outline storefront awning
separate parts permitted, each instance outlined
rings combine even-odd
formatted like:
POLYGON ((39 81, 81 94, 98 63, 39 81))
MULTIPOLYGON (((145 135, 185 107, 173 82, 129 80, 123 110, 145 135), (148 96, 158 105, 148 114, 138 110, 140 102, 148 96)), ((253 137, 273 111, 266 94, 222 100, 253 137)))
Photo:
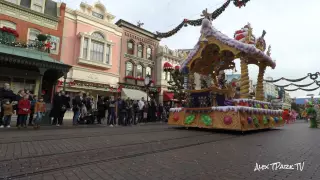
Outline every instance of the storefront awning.
POLYGON ((146 100, 148 96, 147 97, 147 93, 140 90, 132 89, 122 88, 121 93, 121 97, 125 99, 129 98, 133 100, 140 100, 143 96, 145 100, 146 100))
POLYGON ((30 65, 43 68, 60 70, 64 72, 68 72, 71 67, 70 65, 65 64, 50 57, 48 53, 42 52, 36 50, 17 47, 7 46, 9 45, 0 44, 0 61, 9 62, 13 60, 14 60, 15 64, 21 64, 30 65))
POLYGON ((170 92, 168 92, 164 91, 163 94, 163 101, 169 101, 173 100, 174 96, 174 93, 170 92))

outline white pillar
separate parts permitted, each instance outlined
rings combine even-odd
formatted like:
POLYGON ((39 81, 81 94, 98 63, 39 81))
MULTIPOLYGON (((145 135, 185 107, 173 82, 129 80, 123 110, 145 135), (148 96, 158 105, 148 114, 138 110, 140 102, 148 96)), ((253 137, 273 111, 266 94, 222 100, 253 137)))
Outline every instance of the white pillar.
POLYGON ((80 58, 84 58, 83 55, 83 51, 84 41, 84 37, 85 36, 81 35, 80 48, 80 58))
POLYGON ((91 56, 90 53, 91 55, 91 50, 90 52, 91 46, 91 38, 89 38, 88 41, 87 56, 87 58, 85 59, 90 60, 91 56))
POLYGON ((114 44, 112 44, 110 45, 109 54, 109 65, 112 65, 112 58, 113 60, 112 56, 113 48, 114 44))
POLYGON ((107 64, 106 60, 107 62, 106 54, 107 56, 107 43, 104 43, 104 49, 103 53, 104 51, 103 56, 103 63, 106 64, 107 64))

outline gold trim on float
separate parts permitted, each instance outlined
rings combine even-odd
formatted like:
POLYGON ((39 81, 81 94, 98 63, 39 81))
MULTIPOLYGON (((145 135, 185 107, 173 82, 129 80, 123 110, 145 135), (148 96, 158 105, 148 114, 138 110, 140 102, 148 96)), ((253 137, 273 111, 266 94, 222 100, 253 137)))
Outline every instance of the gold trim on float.
POLYGON ((191 64, 197 59, 202 57, 201 54, 204 49, 208 46, 213 44, 218 46, 219 48, 219 54, 224 51, 229 51, 233 53, 234 55, 234 59, 237 59, 238 55, 241 51, 238 50, 234 48, 224 44, 219 41, 215 38, 213 37, 209 37, 207 42, 200 42, 200 46, 198 50, 191 60, 188 62, 187 67, 190 69, 191 64))
POLYGON ((268 61, 266 61, 266 59, 258 55, 252 55, 246 54, 244 53, 243 55, 239 54, 243 51, 238 50, 235 48, 229 46, 216 39, 215 37, 207 37, 206 41, 202 41, 199 46, 200 46, 198 50, 191 60, 188 62, 187 67, 190 69, 192 63, 199 58, 202 58, 202 51, 208 46, 213 44, 218 46, 219 48, 219 54, 223 51, 229 51, 233 53, 234 55, 234 60, 239 58, 241 57, 247 60, 248 60, 247 64, 254 64, 258 66, 260 66, 261 63, 265 63, 267 66, 272 67, 272 63, 268 61))

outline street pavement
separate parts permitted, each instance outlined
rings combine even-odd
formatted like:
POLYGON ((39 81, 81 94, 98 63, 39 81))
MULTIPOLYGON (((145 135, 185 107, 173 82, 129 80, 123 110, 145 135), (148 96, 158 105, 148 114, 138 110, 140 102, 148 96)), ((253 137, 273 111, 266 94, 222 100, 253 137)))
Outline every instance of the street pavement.
POLYGON ((4 179, 59 180, 74 180, 78 179, 89 180, 89 179, 98 180, 104 179, 109 180, 177 180, 183 179, 188 180, 274 180, 297 180, 320 179, 320 142, 319 138, 320 129, 310 129, 307 124, 301 121, 284 127, 272 130, 247 133, 198 129, 173 128, 162 123, 156 123, 130 127, 109 127, 102 125, 83 126, 73 127, 69 126, 63 127, 43 127, 39 130, 34 130, 30 128, 18 130, 14 128, 0 130, 0 178, 4 179), (291 169, 279 169, 288 166, 272 165, 268 165, 269 169, 254 171, 256 164, 267 165, 276 162, 291 165, 304 162, 303 170, 291 169))

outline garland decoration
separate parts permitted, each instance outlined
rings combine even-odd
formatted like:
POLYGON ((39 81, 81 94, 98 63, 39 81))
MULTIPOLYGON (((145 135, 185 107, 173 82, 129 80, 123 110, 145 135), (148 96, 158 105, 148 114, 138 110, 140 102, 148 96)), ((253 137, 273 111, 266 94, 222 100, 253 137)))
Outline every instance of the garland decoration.
POLYGON ((278 79, 274 80, 263 80, 266 82, 273 83, 277 82, 281 80, 283 80, 291 82, 298 82, 304 80, 309 77, 310 79, 315 80, 317 79, 320 74, 320 72, 315 72, 317 73, 309 73, 305 76, 301 78, 295 79, 289 79, 282 77, 278 79))
MULTIPOLYGON (((194 26, 200 26, 204 18, 202 18, 195 20, 191 20, 185 19, 177 26, 172 30, 167 32, 163 33, 157 31, 156 33, 156 37, 161 38, 167 38, 174 35, 175 34, 183 27, 185 27, 189 25, 194 26)), ((246 5, 250 0, 228 0, 222 6, 214 11, 210 16, 211 20, 214 20, 222 14, 229 5, 231 1, 233 1, 233 4, 237 7, 241 8, 241 7, 246 5)))
POLYGON ((300 88, 301 87, 294 89, 283 89, 286 91, 295 91, 299 90, 308 91, 314 91, 320 88, 320 87, 312 88, 314 89, 308 89, 300 88))
POLYGON ((314 82, 308 84, 302 85, 300 85, 292 83, 285 85, 274 85, 281 88, 282 88, 290 86, 303 87, 307 87, 316 83, 319 84, 320 84, 320 82, 316 81, 312 81, 314 82))

